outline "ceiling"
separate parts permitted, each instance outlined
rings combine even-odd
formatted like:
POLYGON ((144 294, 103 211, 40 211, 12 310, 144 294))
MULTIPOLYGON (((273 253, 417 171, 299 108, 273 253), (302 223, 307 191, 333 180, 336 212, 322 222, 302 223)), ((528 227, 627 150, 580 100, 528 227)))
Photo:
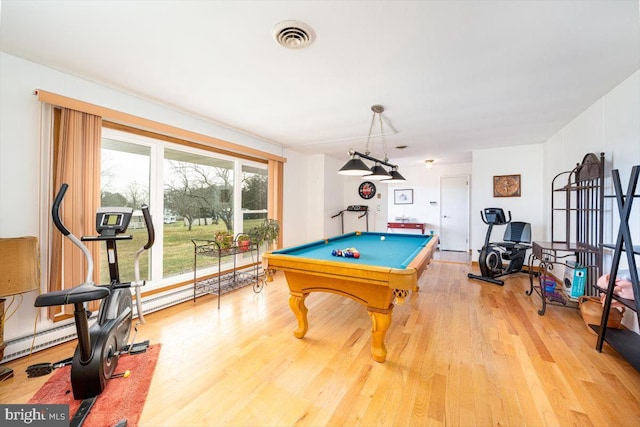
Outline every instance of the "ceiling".
MULTIPOLYGON (((156 102, 303 153, 324 154, 346 160, 349 147, 364 152, 374 104, 384 105, 385 139, 390 161, 401 165, 417 164, 431 158, 440 164, 470 161, 472 149, 541 143, 640 67, 639 0, 573 1, 283 1, 27 1, 3 0, 0 6, 0 50, 156 102), (287 49, 274 42, 273 29, 279 22, 294 19, 310 25, 316 34, 315 42, 303 49, 287 49)), ((384 157, 379 135, 369 145, 373 156, 384 157)))

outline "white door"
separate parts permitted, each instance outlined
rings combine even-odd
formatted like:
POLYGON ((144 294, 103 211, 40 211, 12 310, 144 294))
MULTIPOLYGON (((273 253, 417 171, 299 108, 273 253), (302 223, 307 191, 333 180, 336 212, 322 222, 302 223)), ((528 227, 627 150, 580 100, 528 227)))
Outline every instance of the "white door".
POLYGON ((441 214, 440 225, 440 249, 452 251, 468 251, 469 247, 469 179, 467 175, 461 176, 442 176, 440 183, 441 214))

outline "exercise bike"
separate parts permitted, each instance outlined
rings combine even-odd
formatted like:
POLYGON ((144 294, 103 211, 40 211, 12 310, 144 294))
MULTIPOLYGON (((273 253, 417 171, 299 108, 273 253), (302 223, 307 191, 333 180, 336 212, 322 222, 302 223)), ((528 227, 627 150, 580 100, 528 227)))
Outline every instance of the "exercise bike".
POLYGON ((505 282, 497 278, 516 273, 521 272, 524 265, 527 250, 531 248, 531 224, 524 222, 513 222, 510 210, 507 219, 502 208, 485 208, 481 215, 483 221, 488 227, 484 245, 479 252, 479 264, 481 275, 468 274, 468 278, 480 280, 502 286, 505 282), (507 225, 503 238, 504 242, 490 242, 492 230, 495 225, 507 225), (509 261, 508 265, 504 267, 503 260, 509 261))
POLYGON ((153 245, 155 236, 151 217, 147 206, 142 206, 142 212, 147 229, 148 241, 136 252, 134 260, 134 282, 120 283, 116 242, 122 240, 131 240, 132 236, 123 234, 127 229, 133 213, 133 208, 99 208, 96 215, 96 229, 99 236, 85 236, 79 239, 70 232, 62 222, 60 215, 60 206, 69 185, 63 184, 55 198, 52 209, 53 221, 58 230, 83 252, 87 265, 86 282, 80 285, 69 289, 41 294, 35 299, 34 307, 43 307, 73 304, 78 343, 73 358, 53 364, 37 364, 27 368, 28 377, 34 377, 50 373, 52 369, 71 364, 71 382, 74 399, 83 401, 77 413, 71 421, 71 425, 81 425, 98 395, 104 390, 106 384, 113 374, 120 356, 127 353, 138 353, 146 351, 148 341, 134 346, 135 334, 130 345, 127 343, 131 332, 133 313, 132 297, 130 288, 135 288, 138 319, 138 324, 144 323, 141 301, 140 288, 145 282, 140 280, 139 265, 140 255, 153 245), (106 241, 110 280, 109 285, 96 285, 92 282, 93 272, 93 260, 91 254, 82 241, 106 241), (91 315, 84 305, 93 300, 101 300, 97 320, 90 328, 88 321, 91 315))

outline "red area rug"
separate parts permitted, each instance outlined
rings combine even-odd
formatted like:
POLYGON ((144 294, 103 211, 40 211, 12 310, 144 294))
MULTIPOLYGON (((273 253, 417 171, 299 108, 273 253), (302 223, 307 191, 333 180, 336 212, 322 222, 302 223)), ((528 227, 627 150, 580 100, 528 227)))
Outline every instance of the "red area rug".
MULTIPOLYGON (((126 418, 128 427, 137 426, 148 392, 160 350, 160 344, 150 345, 145 353, 134 355, 125 355, 120 358, 115 373, 122 373, 129 369, 130 375, 125 378, 114 378, 110 380, 92 408, 84 424, 87 427, 95 427, 114 426, 126 418)), ((56 370, 53 375, 28 402, 32 404, 69 404, 69 419, 75 414, 82 401, 74 400, 70 380, 70 365, 56 370)))

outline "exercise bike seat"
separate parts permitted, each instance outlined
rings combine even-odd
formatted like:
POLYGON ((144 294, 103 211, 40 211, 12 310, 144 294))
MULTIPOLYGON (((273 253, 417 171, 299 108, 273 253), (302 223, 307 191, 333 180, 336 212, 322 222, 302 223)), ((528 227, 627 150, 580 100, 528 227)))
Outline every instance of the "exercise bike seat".
POLYGON ((494 244, 504 249, 501 255, 502 259, 511 260, 515 258, 522 257, 523 253, 532 246, 527 243, 531 243, 531 227, 530 223, 522 222, 511 222, 507 224, 503 238, 504 242, 494 244))
POLYGON ((75 287, 58 291, 49 292, 38 296, 35 301, 34 306, 39 307, 57 306, 67 304, 82 303, 95 300, 99 300, 107 297, 110 293, 109 289, 107 288, 88 283, 85 283, 75 287))
POLYGON ((509 223, 508 222, 503 238, 506 241, 502 243, 508 244, 510 243, 514 244, 527 243, 531 243, 531 224, 526 222, 517 222, 513 221, 509 223))

